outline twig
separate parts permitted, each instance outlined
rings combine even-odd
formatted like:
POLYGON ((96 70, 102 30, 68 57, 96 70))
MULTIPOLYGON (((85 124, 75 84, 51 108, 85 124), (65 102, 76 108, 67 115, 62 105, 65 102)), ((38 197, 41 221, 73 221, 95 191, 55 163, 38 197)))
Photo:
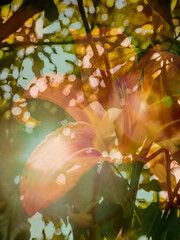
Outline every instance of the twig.
POLYGON ((87 33, 91 33, 91 31, 89 27, 89 25, 87 21, 85 12, 83 2, 82 0, 77 0, 78 4, 78 5, 82 19, 82 21, 83 21, 86 32, 87 33))
POLYGON ((150 156, 146 158, 141 156, 133 156, 133 158, 143 162, 146 163, 147 163, 163 152, 166 151, 164 148, 161 148, 159 149, 151 155, 150 156))
POLYGON ((39 46, 48 45, 52 46, 50 45, 55 45, 59 44, 63 45, 70 44, 74 44, 74 40, 70 40, 72 41, 67 41, 51 42, 46 42, 42 41, 36 42, 38 43, 28 41, 24 42, 19 42, 11 44, 5 43, 0 43, 0 48, 7 48, 12 49, 18 47, 34 46, 38 46, 37 47, 39 46))

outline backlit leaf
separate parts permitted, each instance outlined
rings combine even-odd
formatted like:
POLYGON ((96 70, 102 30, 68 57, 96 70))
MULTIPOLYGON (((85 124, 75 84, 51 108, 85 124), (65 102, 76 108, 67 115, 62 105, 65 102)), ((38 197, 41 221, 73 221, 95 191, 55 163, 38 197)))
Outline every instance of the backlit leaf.
POLYGON ((161 16, 168 22, 170 26, 172 26, 172 22, 171 9, 171 0, 165 0, 167 1, 159 0, 148 0, 149 3, 154 10, 158 12, 160 16, 161 16))
POLYGON ((87 93, 89 101, 98 100, 102 104, 104 108, 117 106, 117 100, 115 95, 117 95, 116 78, 120 83, 124 81, 128 88, 130 83, 132 88, 136 84, 139 76, 136 67, 137 62, 136 55, 135 51, 133 49, 127 36, 122 33, 121 29, 114 29, 116 28, 109 29, 104 27, 104 28, 97 29, 93 30, 91 34, 83 34, 79 35, 75 30, 71 31, 76 45, 77 57, 79 61, 82 83, 83 81, 83 87, 87 93), (131 76, 131 80, 127 77, 127 76, 131 76))
MULTIPOLYGON (((178 135, 179 124, 180 118, 180 106, 178 102, 179 96, 180 86, 179 82, 180 66, 180 57, 164 50, 161 46, 157 45, 146 52, 141 59, 140 65, 144 72, 144 80, 142 85, 142 89, 141 93, 143 98, 146 105, 146 110, 145 119, 146 125, 153 134, 155 139, 159 141, 163 141, 168 140, 167 142, 162 142, 163 146, 172 146, 179 145, 178 140, 179 136, 178 135), (172 144, 167 144, 169 140, 172 144)), ((173 149, 170 150, 174 151, 173 149)))
POLYGON ((161 188, 157 180, 153 180, 147 183, 141 184, 140 187, 146 191, 150 192, 148 191, 154 191, 158 192, 161 191, 161 188))

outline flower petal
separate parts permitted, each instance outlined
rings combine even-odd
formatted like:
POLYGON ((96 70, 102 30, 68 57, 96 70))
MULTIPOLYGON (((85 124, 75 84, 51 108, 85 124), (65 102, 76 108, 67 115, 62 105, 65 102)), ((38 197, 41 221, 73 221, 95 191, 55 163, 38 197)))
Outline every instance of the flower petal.
POLYGON ((28 98, 38 98, 50 101, 58 105, 68 112, 75 120, 89 122, 89 118, 86 113, 83 109, 88 105, 88 101, 84 93, 82 86, 82 82, 73 75, 67 75, 59 73, 47 73, 49 74, 44 74, 32 80, 29 84, 27 89, 19 100, 15 102, 12 109, 12 113, 16 120, 23 124, 37 126, 39 122, 32 118, 27 110, 26 105, 27 105, 26 100, 28 98))
POLYGON ((70 123, 64 126, 52 133, 48 135, 46 139, 39 144, 28 160, 25 167, 22 177, 20 189, 22 205, 28 214, 33 215, 38 211, 49 206, 51 203, 56 201, 75 185, 81 176, 100 161, 106 159, 101 157, 101 154, 93 148, 93 140, 95 136, 95 130, 91 125, 81 122, 76 123, 70 123))

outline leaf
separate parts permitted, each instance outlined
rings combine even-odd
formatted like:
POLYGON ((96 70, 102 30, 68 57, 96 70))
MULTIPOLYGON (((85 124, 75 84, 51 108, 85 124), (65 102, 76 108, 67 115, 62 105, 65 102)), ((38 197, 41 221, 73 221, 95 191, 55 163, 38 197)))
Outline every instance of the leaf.
POLYGON ((33 64, 32 69, 35 75, 36 76, 40 75, 40 73, 44 66, 44 61, 43 60, 39 58, 38 54, 34 54, 33 59, 33 64))
POLYGON ((177 216, 178 209, 176 208, 169 209, 162 212, 159 208, 158 202, 154 202, 149 205, 146 209, 138 209, 138 215, 141 217, 142 225, 140 225, 136 217, 134 220, 133 225, 133 230, 137 233, 139 237, 143 235, 156 240, 161 239, 170 239, 174 240, 179 239, 176 237, 179 237, 180 233, 179 220, 177 216))
POLYGON ((95 221, 98 225, 98 229, 103 240, 105 238, 112 240, 115 239, 118 233, 122 226, 124 221, 123 216, 123 210, 122 206, 118 205, 119 204, 114 204, 110 202, 106 199, 104 199, 101 204, 97 204, 96 208, 95 209, 95 221))
POLYGON ((55 5, 53 0, 50 0, 50 2, 51 2, 49 6, 45 11, 45 17, 51 22, 56 21, 54 20, 58 19, 59 13, 56 5, 55 5))
POLYGON ((179 7, 176 7, 173 12, 173 15, 175 18, 179 18, 180 16, 180 11, 179 7))
POLYGON ((161 191, 161 188, 157 180, 153 180, 147 183, 142 184, 141 183, 140 188, 144 189, 144 190, 149 192, 150 191, 154 191, 158 192, 161 191))
POLYGON ((153 236, 157 234, 157 235, 159 234, 159 230, 161 219, 161 211, 160 211, 158 202, 154 203, 153 201, 147 208, 143 209, 138 208, 140 209, 138 211, 138 215, 140 218, 142 223, 140 226, 137 218, 135 218, 135 220, 133 224, 133 228, 134 228, 136 232, 138 232, 140 236, 144 235, 148 237, 153 236))
MULTIPOLYGON (((10 180, 8 176, 9 175, 3 173, 2 168, 4 171, 2 164, 1 166, 0 193, 1 197, 0 202, 0 239, 4 240, 8 239, 10 240, 14 240, 20 232, 24 231, 25 235, 26 238, 23 239, 29 239, 30 232, 29 231, 29 225, 27 221, 27 216, 23 209, 21 205, 20 198, 19 190, 19 186, 14 184, 11 177, 10 180)), ((2 163, 2 159, 1 157, 1 161, 2 163)))
POLYGON ((87 228, 92 227, 93 223, 93 218, 91 214, 89 213, 82 212, 78 213, 74 213, 74 212, 69 210, 69 213, 68 214, 71 224, 73 224, 73 226, 78 226, 80 228, 87 228))
POLYGON ((71 30, 72 35, 75 40, 77 56, 79 62, 81 74, 81 78, 83 82, 83 87, 88 94, 88 98, 90 102, 96 100, 100 102, 102 106, 106 109, 110 107, 116 107, 120 106, 117 82, 115 80, 119 81, 120 85, 123 81, 129 87, 133 87, 137 82, 139 75, 136 68, 137 67, 136 54, 131 45, 129 40, 126 35, 122 33, 121 29, 109 28, 105 28, 96 29, 91 32, 91 34, 83 34, 79 35, 75 30, 71 30), (127 77, 130 76, 131 80, 127 77))
POLYGON ((178 132, 179 126, 179 120, 180 106, 178 102, 180 87, 179 80, 180 66, 179 62, 180 57, 164 50, 161 46, 157 45, 146 52, 141 59, 140 64, 141 69, 143 69, 144 73, 144 80, 141 93, 142 95, 142 99, 146 107, 144 113, 144 121, 148 130, 151 134, 155 141, 162 141, 161 145, 168 147, 169 146, 168 150, 175 151, 172 149, 179 145, 178 141, 179 137, 178 132), (168 141, 163 144, 164 140, 168 140, 168 141))
POLYGON ((70 123, 50 134, 47 137, 44 141, 39 144, 28 160, 23 173, 20 190, 21 194, 21 201, 24 208, 28 214, 33 215, 38 211, 48 206, 53 202, 57 201, 61 197, 76 184, 81 176, 100 161, 105 160, 98 151, 94 149, 93 142, 95 135, 95 131, 92 126, 82 122, 70 123))
POLYGON ((40 212, 43 216, 51 220, 54 224, 55 225, 57 225, 59 223, 60 217, 63 220, 66 225, 68 224, 67 221, 68 211, 68 207, 65 201, 64 202, 64 198, 62 198, 60 199, 54 203, 53 203, 46 208, 45 209, 41 209, 40 212))
POLYGON ((104 198, 105 199, 114 204, 118 204, 125 208, 127 207, 129 194, 128 187, 128 183, 126 179, 119 177, 113 172, 110 165, 106 163, 105 163, 102 168, 100 175, 100 177, 99 188, 101 193, 104 198))
POLYGON ((97 166, 95 166, 87 172, 80 178, 78 182, 64 197, 64 201, 70 205, 74 206, 75 211, 77 211, 77 213, 84 212, 84 213, 88 213, 100 199, 101 198, 98 185, 97 182, 99 179, 99 177, 97 171, 97 166))
POLYGON ((169 43, 170 49, 169 51, 174 54, 179 55, 180 55, 180 42, 178 40, 174 40, 174 41, 169 43))
POLYGON ((4 5, 4 3, 1 9, 1 14, 2 18, 7 18, 10 12, 10 7, 8 3, 8 5, 4 5))
POLYGON ((166 237, 166 239, 167 239, 171 238, 169 239, 175 240, 179 238, 180 238, 180 219, 178 217, 178 213, 179 209, 177 208, 173 208, 175 209, 171 209, 170 213, 167 218, 165 222, 162 227, 162 231, 163 233, 166 237), (164 233, 165 231, 165 235, 164 233))
POLYGON ((150 87, 150 83, 152 84, 151 89, 157 92, 158 92, 160 83, 160 78, 164 73, 163 88, 161 91, 164 91, 160 93, 159 91, 159 94, 163 94, 164 92, 167 94, 174 94, 178 93, 179 89, 179 85, 175 85, 177 86, 172 89, 172 84, 174 84, 174 82, 178 84, 175 80, 176 80, 178 73, 179 75, 179 70, 180 66, 179 61, 180 57, 169 52, 164 50, 160 45, 156 45, 150 49, 145 53, 141 59, 140 64, 141 68, 144 69, 144 82, 143 87, 147 90, 148 87, 150 87), (153 79, 157 79, 156 81, 153 79))
POLYGON ((152 19, 154 34, 154 42, 163 43, 164 43, 166 39, 169 40, 170 38, 173 42, 174 38, 174 34, 173 30, 169 24, 155 11, 153 10, 152 14, 153 20, 152 19))
POLYGON ((159 15, 163 17, 168 24, 172 27, 173 27, 172 21, 171 10, 171 0, 165 0, 167 1, 159 0, 148 0, 149 3, 153 9, 159 13, 159 15))
POLYGON ((175 7, 176 7, 177 1, 178 0, 172 0, 171 3, 171 11, 172 13, 175 7))

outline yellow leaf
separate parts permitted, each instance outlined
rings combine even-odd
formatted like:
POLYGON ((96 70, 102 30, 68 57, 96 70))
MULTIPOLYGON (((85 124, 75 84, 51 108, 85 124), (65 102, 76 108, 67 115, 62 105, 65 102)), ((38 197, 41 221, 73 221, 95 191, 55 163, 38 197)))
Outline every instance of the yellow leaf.
POLYGON ((2 6, 1 10, 1 14, 2 18, 7 18, 9 14, 10 10, 10 9, 9 5, 6 5, 2 6))

